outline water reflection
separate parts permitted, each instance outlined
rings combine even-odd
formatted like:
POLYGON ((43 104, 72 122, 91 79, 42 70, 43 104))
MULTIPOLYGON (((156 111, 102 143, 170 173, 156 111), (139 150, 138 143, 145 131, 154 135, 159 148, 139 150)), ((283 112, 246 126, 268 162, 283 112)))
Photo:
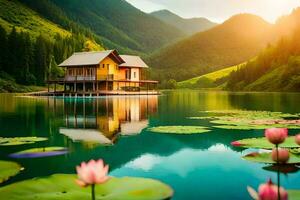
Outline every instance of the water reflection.
POLYGON ((59 129, 59 133, 64 135, 75 141, 80 141, 88 143, 92 143, 106 145, 114 144, 117 140, 119 135, 128 136, 140 134, 142 130, 148 126, 148 116, 157 112, 158 96, 149 96, 147 97, 117 97, 101 99, 92 99, 88 100, 84 99, 80 99, 66 100, 64 108, 64 119, 65 125, 59 129))
MULTIPOLYGON (((84 161, 103 158, 110 166, 112 176, 138 176, 158 179, 172 186, 175 191, 174 200, 189 199, 251 199, 246 189, 248 185, 256 188, 269 178, 276 180, 277 168, 268 169, 266 165, 251 162, 241 159, 246 152, 229 144, 233 141, 253 137, 263 137, 263 130, 230 130, 213 128, 209 120, 190 120, 189 117, 200 117, 203 110, 234 110, 238 109, 280 111, 287 113, 300 112, 299 101, 300 95, 275 93, 254 93, 250 94, 218 92, 172 91, 158 97, 116 97, 88 99, 30 98, 16 98, 10 95, 0 95, 0 137, 32 136, 47 137, 49 141, 28 145, 12 147, 0 147, 0 160, 15 160, 7 155, 30 148, 37 148, 53 146, 59 146, 68 148, 69 154, 53 157, 16 160, 26 169, 6 183, 7 184, 31 178, 46 176, 58 173, 75 173, 75 166, 84 161), (206 134, 184 135, 158 134, 147 131, 144 127, 167 126, 208 126, 212 131, 206 134), (103 140, 115 145, 101 146, 103 140), (95 136, 102 139, 93 142, 95 136)), ((293 168, 284 171, 296 171, 285 176, 281 175, 281 184, 288 189, 299 189, 300 172, 293 168)), ((295 133, 299 130, 292 130, 291 134, 295 133)))

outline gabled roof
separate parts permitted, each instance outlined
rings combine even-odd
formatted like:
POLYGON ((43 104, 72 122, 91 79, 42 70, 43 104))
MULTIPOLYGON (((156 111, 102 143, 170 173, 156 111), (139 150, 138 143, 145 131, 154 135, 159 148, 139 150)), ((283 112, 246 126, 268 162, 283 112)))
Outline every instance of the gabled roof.
POLYGON ((120 67, 132 67, 145 68, 149 68, 147 64, 138 56, 124 55, 120 55, 120 57, 126 62, 122 64, 120 64, 120 67))
POLYGON ((125 61, 121 58, 116 50, 106 50, 108 51, 89 52, 81 52, 75 53, 70 57, 64 61, 64 62, 59 65, 60 67, 83 66, 97 65, 98 64, 107 57, 111 57, 119 64, 125 63, 123 62, 125 61))

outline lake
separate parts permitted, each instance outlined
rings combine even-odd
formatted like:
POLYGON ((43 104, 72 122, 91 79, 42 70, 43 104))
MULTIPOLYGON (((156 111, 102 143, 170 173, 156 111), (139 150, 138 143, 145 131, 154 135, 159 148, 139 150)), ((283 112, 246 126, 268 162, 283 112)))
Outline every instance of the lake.
MULTIPOLYGON (((158 179, 172 186, 175 192, 173 200, 187 199, 250 199, 246 187, 249 185, 256 188, 270 177, 276 182, 276 172, 264 170, 265 164, 252 163, 241 158, 247 151, 232 147, 229 143, 239 139, 263 136, 263 130, 233 130, 214 128, 208 119, 192 120, 188 118, 201 116, 200 111, 229 110, 244 110, 277 111, 287 113, 300 113, 300 94, 292 93, 238 93, 207 91, 166 91, 160 96, 148 96, 106 97, 85 99, 81 98, 40 98, 16 96, 12 94, 0 94, 0 137, 36 136, 46 137, 50 140, 33 144, 7 147, 0 146, 0 160, 12 160, 21 164, 26 169, 3 185, 35 177, 40 177, 58 173, 75 173, 75 166, 84 161, 102 158, 110 165, 110 175, 119 177, 126 176, 146 177, 158 179), (30 148, 56 146, 66 147, 70 150, 68 154, 42 158, 27 158, 13 159, 8 156, 12 153, 30 148), (147 131, 147 127, 164 126, 173 126, 210 126, 211 132, 191 135, 183 135, 161 134, 147 131)), ((289 189, 300 189, 300 172, 281 175, 281 185, 289 189)), ((298 130, 290 130, 291 134, 296 134, 298 130)))

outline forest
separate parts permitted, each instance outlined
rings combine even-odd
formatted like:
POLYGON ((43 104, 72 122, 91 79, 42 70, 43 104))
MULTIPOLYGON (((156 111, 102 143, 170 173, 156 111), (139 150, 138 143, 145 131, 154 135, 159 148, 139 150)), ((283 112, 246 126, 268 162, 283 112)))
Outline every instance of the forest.
POLYGON ((59 77, 63 75, 63 70, 56 65, 60 63, 75 51, 89 51, 91 47, 84 36, 80 34, 71 34, 73 35, 65 38, 57 34, 53 40, 45 35, 41 35, 36 38, 32 38, 29 33, 23 32, 17 32, 15 27, 8 34, 0 25, 0 41, 1 45, 0 52, 0 78, 11 80, 15 80, 17 84, 28 85, 36 85, 43 86, 48 78, 50 79, 59 77))

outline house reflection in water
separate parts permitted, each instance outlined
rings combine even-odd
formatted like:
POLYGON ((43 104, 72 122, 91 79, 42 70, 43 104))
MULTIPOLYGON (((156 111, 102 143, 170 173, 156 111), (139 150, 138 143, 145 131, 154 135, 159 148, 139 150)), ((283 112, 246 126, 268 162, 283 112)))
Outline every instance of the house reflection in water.
POLYGON ((74 141, 79 141, 98 144, 107 145, 115 143, 119 135, 128 136, 140 134, 142 130, 148 126, 148 116, 157 112, 158 97, 155 95, 151 96, 115 97, 99 99, 79 99, 65 102, 65 109, 64 113, 65 119, 65 127, 60 128, 60 133, 68 137, 74 141))

